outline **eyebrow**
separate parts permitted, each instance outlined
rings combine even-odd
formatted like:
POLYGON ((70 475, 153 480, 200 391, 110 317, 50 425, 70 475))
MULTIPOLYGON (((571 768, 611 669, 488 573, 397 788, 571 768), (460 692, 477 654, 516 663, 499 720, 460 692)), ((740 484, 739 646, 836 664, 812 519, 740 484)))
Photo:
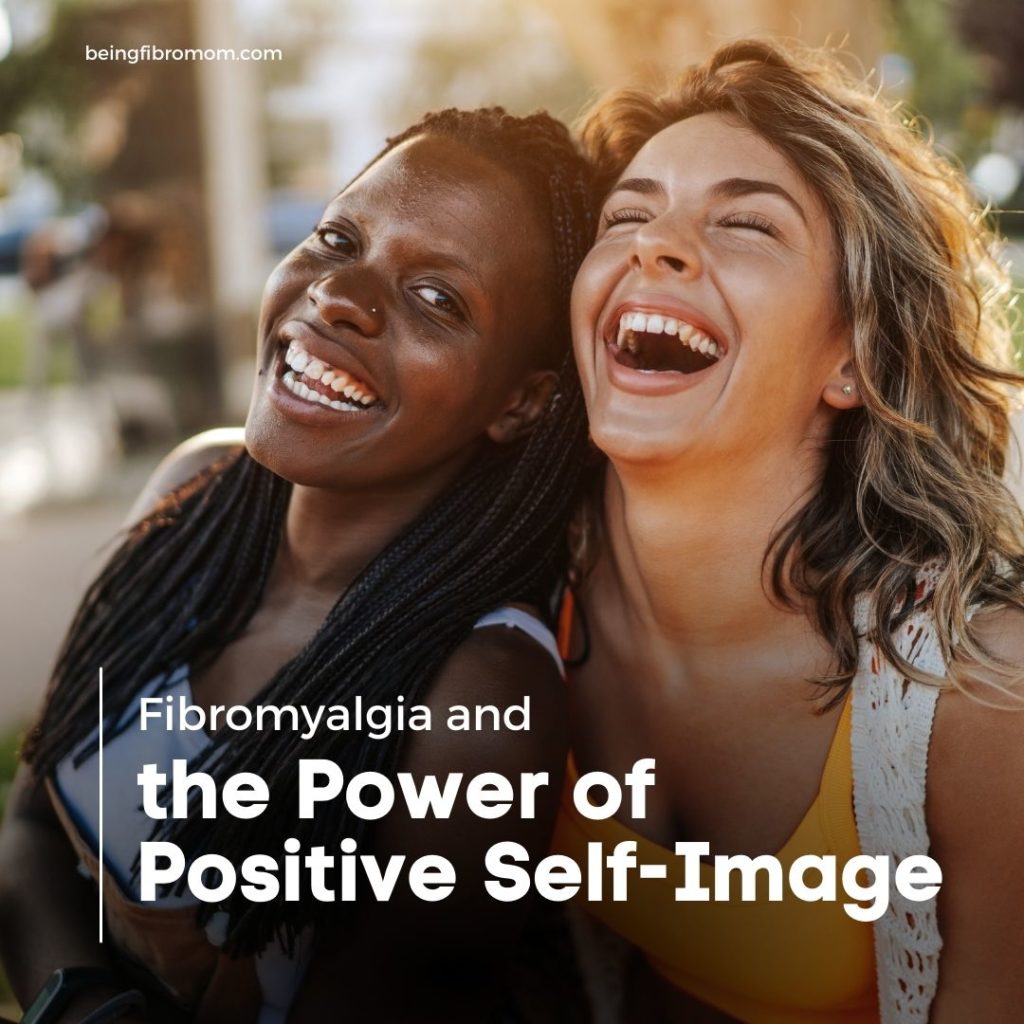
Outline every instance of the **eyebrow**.
MULTIPOLYGON (((431 251, 423 262, 431 262, 458 270, 469 279, 472 284, 482 292, 487 292, 478 271, 468 262, 453 252, 431 251)), ((343 202, 345 192, 340 192, 328 203, 322 214, 317 226, 323 223, 332 212, 345 214, 346 207, 343 202)), ((345 218, 350 220, 354 228, 362 234, 366 232, 365 225, 358 222, 354 215, 350 214, 345 218)), ((356 214, 360 212, 357 207, 356 214)))
POLYGON ((722 180, 710 189, 710 194, 717 198, 736 198, 754 194, 763 193, 779 196, 791 205, 802 221, 806 224, 806 217, 801 206, 791 194, 781 186, 773 182, 737 177, 722 180))
POLYGON ((460 271, 481 291, 486 291, 478 273, 470 264, 453 254, 437 252, 431 252, 426 261, 445 265, 460 271))
POLYGON ((609 191, 609 197, 613 194, 620 191, 629 191, 644 195, 666 195, 665 185, 655 179, 647 178, 628 178, 620 181, 609 191))
MULTIPOLYGON (((717 182, 708 192, 714 198, 737 198, 760 193, 779 196, 791 205, 802 221, 806 224, 806 217, 801 206, 788 191, 776 183, 762 180, 737 177, 733 177, 717 182)), ((650 196, 663 196, 667 194, 665 186, 655 178, 626 178, 616 184, 609 193, 609 197, 617 192, 627 191, 650 196)))

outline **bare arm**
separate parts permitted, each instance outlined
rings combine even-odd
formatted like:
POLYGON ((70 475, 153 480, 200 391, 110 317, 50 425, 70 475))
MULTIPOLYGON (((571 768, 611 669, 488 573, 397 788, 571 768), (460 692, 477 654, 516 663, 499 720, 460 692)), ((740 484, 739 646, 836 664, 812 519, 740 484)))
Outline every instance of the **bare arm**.
MULTIPOLYGON (((28 767, 22 764, 12 788, 0 836, 0 955, 15 993, 22 1005, 28 1004, 56 968, 75 966, 112 966, 99 942, 95 888, 77 872, 77 859, 50 804, 49 798, 28 767)), ((209 431, 182 444, 159 465, 134 506, 129 521, 133 522, 148 512, 159 499, 242 442, 240 431, 209 431)), ((77 1020, 111 993, 98 992, 79 998, 66 1014, 68 1021, 77 1020)))
MULTIPOLYGON (((60 967, 79 966, 113 967, 99 942, 95 888, 76 871, 77 859, 54 813, 45 790, 37 786, 29 768, 22 766, 11 789, 0 839, 0 954, 12 987, 22 1007, 28 1005, 53 971, 60 967)), ((95 990, 75 1000, 63 1017, 69 1022, 78 1020, 114 994, 114 990, 95 990)))
MULTIPOLYGON (((953 1024, 970 1019, 998 1024, 1018 1021, 1024 1001, 1024 926, 1021 913, 1024 895, 1024 710, 991 709, 956 693, 946 693, 939 700, 929 765, 928 814, 934 855, 945 875, 938 903, 939 923, 944 942, 939 968, 939 987, 930 1018, 932 1024, 953 1024)), ((993 652, 1024 669, 1024 615, 1016 611, 987 613, 982 638, 993 652)))
POLYGON ((340 926, 335 936, 318 935, 314 959, 288 1021, 294 1024, 320 1022, 328 1010, 340 1006, 355 1019, 382 1019, 394 1022, 487 1022, 500 1005, 500 978, 504 961, 518 941, 537 904, 528 899, 513 903, 496 902, 484 889, 486 850, 501 840, 515 840, 527 847, 532 864, 546 854, 559 801, 568 740, 564 684, 550 656, 537 643, 511 629, 488 629, 473 634, 452 657, 428 696, 434 723, 432 732, 412 733, 400 767, 418 777, 460 771, 467 777, 485 771, 499 772, 517 785, 522 772, 548 772, 550 784, 537 792, 537 817, 523 822, 514 808, 508 816, 492 820, 477 818, 462 803, 449 821, 414 821, 395 812, 383 820, 372 841, 377 856, 441 854, 454 863, 457 881, 453 894, 439 903, 422 903, 402 888, 400 899, 358 907, 358 920, 340 926), (530 732, 450 732, 444 725, 450 705, 519 705, 527 695, 531 700, 530 732))

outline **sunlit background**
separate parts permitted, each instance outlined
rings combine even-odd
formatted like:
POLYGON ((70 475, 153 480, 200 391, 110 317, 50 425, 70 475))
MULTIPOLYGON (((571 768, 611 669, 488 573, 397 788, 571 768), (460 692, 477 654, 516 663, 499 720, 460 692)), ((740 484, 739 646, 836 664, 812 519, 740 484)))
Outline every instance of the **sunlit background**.
POLYGON ((588 100, 607 85, 660 78, 737 35, 767 33, 845 47, 888 96, 924 114, 937 141, 967 168, 981 198, 993 205, 1011 242, 1006 253, 1024 271, 1024 217, 1009 211, 1024 209, 1024 0, 229 0, 0 0, 0 651, 0 750, 38 701, 56 645, 102 545, 115 534, 128 504, 160 454, 182 436, 211 425, 240 422, 248 395, 259 293, 270 266, 310 230, 324 203, 393 134, 431 108, 501 103, 519 113, 541 106, 570 121, 588 100), (281 60, 117 63, 86 60, 86 48, 146 45, 280 49, 281 60))

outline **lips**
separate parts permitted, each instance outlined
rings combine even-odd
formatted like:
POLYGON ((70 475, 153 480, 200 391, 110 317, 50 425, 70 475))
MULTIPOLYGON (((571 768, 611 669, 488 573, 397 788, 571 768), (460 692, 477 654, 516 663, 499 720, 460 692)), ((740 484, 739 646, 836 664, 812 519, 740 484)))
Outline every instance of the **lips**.
POLYGON ((697 309, 670 296, 650 294, 634 296, 618 304, 606 322, 602 333, 605 343, 640 358, 632 362, 642 362, 645 348, 650 355, 652 365, 635 367, 656 372, 695 372, 721 360, 727 354, 728 346, 724 333, 710 318, 697 309))
POLYGON ((382 391, 371 370, 363 360, 342 343, 325 337, 313 327, 301 320, 291 320, 284 323, 278 331, 277 340, 285 351, 279 355, 278 366, 281 377, 290 369, 298 374, 309 373, 308 386, 322 391, 331 399, 353 402, 364 407, 386 404, 382 391), (306 358, 296 360, 296 354, 301 352, 306 358), (329 379, 323 384, 324 375, 329 379))
POLYGON ((605 345, 607 373, 613 384, 620 389, 645 396, 673 394, 694 386, 714 371, 727 355, 730 345, 724 331, 706 314, 671 295, 655 293, 635 293, 617 304, 603 321, 599 334, 605 345))

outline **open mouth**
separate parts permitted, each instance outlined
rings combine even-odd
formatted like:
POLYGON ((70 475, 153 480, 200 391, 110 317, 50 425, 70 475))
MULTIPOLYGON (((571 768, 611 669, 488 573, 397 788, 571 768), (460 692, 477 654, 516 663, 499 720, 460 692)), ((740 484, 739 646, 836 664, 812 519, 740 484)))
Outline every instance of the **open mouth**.
POLYGON ((629 311, 622 314, 612 348, 615 360, 623 366, 647 372, 693 374, 713 366, 724 356, 725 350, 722 344, 697 327, 679 319, 658 314, 629 311))
POLYGON ((351 374, 310 355, 298 342, 291 340, 281 362, 280 374, 283 385, 296 397, 315 405, 320 405, 342 412, 363 412, 381 405, 381 399, 368 385, 351 374))

